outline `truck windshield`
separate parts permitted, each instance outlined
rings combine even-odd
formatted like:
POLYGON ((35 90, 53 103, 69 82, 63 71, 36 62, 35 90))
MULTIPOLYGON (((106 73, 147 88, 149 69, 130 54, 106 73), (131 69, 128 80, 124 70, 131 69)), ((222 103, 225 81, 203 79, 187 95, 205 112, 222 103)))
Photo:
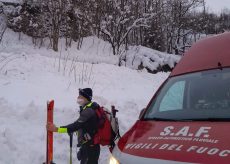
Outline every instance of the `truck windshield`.
POLYGON ((204 121, 225 121, 223 120, 230 121, 230 68, 226 68, 224 69, 219 69, 206 71, 178 76, 170 78, 169 79, 158 93, 151 103, 145 115, 144 114, 144 119, 151 120, 173 120, 177 121, 186 120, 191 121, 195 120, 204 121))

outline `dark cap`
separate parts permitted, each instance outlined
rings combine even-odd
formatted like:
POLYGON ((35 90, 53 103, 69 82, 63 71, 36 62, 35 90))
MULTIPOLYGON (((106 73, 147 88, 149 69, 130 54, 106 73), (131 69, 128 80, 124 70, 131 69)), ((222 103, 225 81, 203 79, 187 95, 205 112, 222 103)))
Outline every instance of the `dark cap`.
POLYGON ((91 88, 85 88, 83 89, 79 89, 79 95, 83 96, 84 97, 88 100, 91 101, 92 99, 92 93, 93 95, 92 90, 91 88))

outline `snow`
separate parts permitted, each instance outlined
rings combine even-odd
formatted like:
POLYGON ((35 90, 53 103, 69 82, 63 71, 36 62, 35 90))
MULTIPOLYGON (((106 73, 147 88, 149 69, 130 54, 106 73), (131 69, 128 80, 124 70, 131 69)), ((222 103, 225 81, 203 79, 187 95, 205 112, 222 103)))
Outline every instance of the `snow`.
MULTIPOLYGON (((28 51, 32 53, 32 54, 36 54, 38 50, 39 51, 41 55, 56 58, 58 59, 61 55, 61 58, 67 58, 71 60, 75 59, 80 62, 94 63, 92 64, 103 63, 117 65, 119 60, 118 56, 114 56, 112 53, 112 50, 109 43, 105 42, 101 40, 96 37, 88 37, 84 39, 82 45, 83 43, 81 50, 77 50, 77 45, 74 45, 66 51, 65 48, 65 42, 64 38, 61 43, 60 41, 59 48, 61 52, 62 53, 58 52, 50 51, 51 47, 47 48, 44 46, 40 48, 38 46, 34 46, 31 38, 25 35, 21 34, 15 33, 8 29, 6 33, 4 35, 3 41, 0 45, 0 50, 4 50, 4 52, 16 52, 21 51, 22 48, 26 53, 28 51), (95 55, 97 56, 95 59, 95 55), (20 37, 20 42, 19 40, 20 37), (33 48, 30 47, 35 47, 33 48)), ((44 39, 45 44, 49 46, 49 40, 48 39, 44 39)), ((38 44, 39 46, 39 41, 38 44)))
MULTIPOLYGON (((9 30, 6 33, 0 48, 4 49, 4 51, 9 52, 13 51, 16 52, 22 48, 26 51, 30 51, 31 53, 36 54, 38 50, 40 51, 42 55, 56 58, 60 57, 64 59, 74 60, 75 59, 80 62, 84 62, 91 63, 95 64, 102 63, 117 65, 119 64, 119 56, 113 56, 112 49, 109 43, 95 37, 90 37, 84 38, 82 48, 79 50, 77 50, 75 45, 70 48, 65 52, 65 43, 63 39, 59 46, 61 50, 61 53, 57 53, 52 51, 48 51, 47 48, 43 47, 42 48, 34 47, 34 49, 31 49, 31 46, 34 46, 31 41, 31 38, 27 36, 20 34, 21 40, 22 41, 18 42, 19 34, 16 34, 9 30)), ((145 67, 155 72, 159 66, 169 65, 172 69, 175 64, 179 62, 181 56, 170 54, 164 53, 159 51, 153 50, 149 48, 141 46, 131 46, 127 52, 123 58, 126 59, 126 62, 122 61, 122 65, 132 69, 138 69, 141 64, 145 67)), ((44 41, 48 46, 48 39, 44 41)))
MULTIPOLYGON (((131 69, 126 67, 120 67, 116 66, 118 59, 109 53, 108 44, 93 37, 86 38, 83 43, 83 47, 80 51, 73 47, 67 51, 62 50, 62 59, 59 63, 59 57, 60 53, 56 53, 46 48, 37 48, 33 46, 29 37, 21 35, 21 41, 18 40, 18 34, 8 30, 4 36, 3 42, 0 45, 0 143, 1 147, 0 152, 0 164, 30 164, 28 163, 40 164, 45 161, 45 156, 46 132, 45 128, 46 116, 46 100, 55 99, 55 104, 54 121, 58 126, 67 124, 75 121, 78 116, 78 107, 76 103, 76 98, 78 94, 78 88, 88 87, 92 87, 94 92, 94 101, 108 108, 114 104, 119 111, 118 116, 122 135, 127 131, 138 118, 139 113, 147 104, 154 93, 164 80, 168 77, 169 73, 148 74, 145 70, 140 71, 131 69), (77 55, 79 62, 72 62, 77 55), (70 57, 64 56, 70 54, 70 57)), ((54 161, 57 163, 67 163, 69 159, 69 137, 65 134, 54 134, 54 161)), ((110 154, 107 148, 102 148, 99 163, 106 164, 110 154)), ((78 163, 74 150, 73 159, 73 163, 78 163)))
POLYGON ((144 65, 142 66, 149 69, 152 71, 156 70, 161 66, 167 65, 171 68, 174 68, 175 64, 178 63, 181 57, 179 56, 163 53, 159 51, 154 50, 146 47, 140 46, 133 46, 128 51, 126 57, 126 63, 123 63, 123 65, 125 65, 130 68, 137 69, 138 69, 141 64, 144 65))
POLYGON ((22 0, 0 0, 0 2, 4 2, 17 3, 22 3, 24 1, 22 0))

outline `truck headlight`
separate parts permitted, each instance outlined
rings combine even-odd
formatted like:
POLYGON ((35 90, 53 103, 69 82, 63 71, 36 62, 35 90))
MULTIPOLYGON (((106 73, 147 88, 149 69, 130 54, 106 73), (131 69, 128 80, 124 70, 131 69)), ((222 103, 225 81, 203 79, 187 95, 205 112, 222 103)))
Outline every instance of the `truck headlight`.
POLYGON ((114 157, 112 156, 111 155, 109 162, 109 164, 119 164, 118 160, 114 157))

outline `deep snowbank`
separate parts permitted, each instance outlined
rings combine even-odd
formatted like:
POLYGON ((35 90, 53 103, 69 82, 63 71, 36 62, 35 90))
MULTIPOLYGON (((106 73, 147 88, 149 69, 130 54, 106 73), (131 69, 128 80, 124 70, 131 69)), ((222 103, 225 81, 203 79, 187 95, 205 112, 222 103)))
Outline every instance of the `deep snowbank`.
MULTIPOLYGON (((59 47, 59 53, 55 52, 47 48, 49 44, 49 40, 44 38, 44 44, 39 49, 38 46, 34 46, 32 43, 32 38, 22 34, 15 33, 8 29, 4 36, 2 43, 0 45, 0 50, 3 50, 5 52, 10 52, 15 51, 13 52, 21 51, 22 47, 26 51, 31 52, 29 53, 35 54, 38 52, 42 55, 57 58, 67 59, 71 60, 75 60, 79 62, 93 63, 94 64, 102 63, 125 66, 132 69, 138 70, 147 69, 149 72, 154 73, 164 71, 168 71, 174 67, 176 63, 178 63, 181 57, 177 55, 169 54, 154 50, 146 47, 140 46, 130 46, 128 51, 122 55, 122 57, 113 55, 111 46, 109 43, 102 40, 96 37, 88 37, 84 38, 81 49, 77 51, 77 43, 73 43, 72 48, 65 49, 65 39, 60 40, 59 47), (30 49, 33 45, 34 49, 30 49)), ((37 45, 39 45, 39 41, 37 39, 37 45)))
POLYGON ((179 61, 181 58, 180 56, 171 54, 168 54, 158 51, 145 47, 141 46, 132 46, 123 57, 122 65, 124 65, 130 68, 135 69, 143 69, 145 68, 149 71, 147 72, 156 73, 162 71, 167 72, 172 70, 179 61))

